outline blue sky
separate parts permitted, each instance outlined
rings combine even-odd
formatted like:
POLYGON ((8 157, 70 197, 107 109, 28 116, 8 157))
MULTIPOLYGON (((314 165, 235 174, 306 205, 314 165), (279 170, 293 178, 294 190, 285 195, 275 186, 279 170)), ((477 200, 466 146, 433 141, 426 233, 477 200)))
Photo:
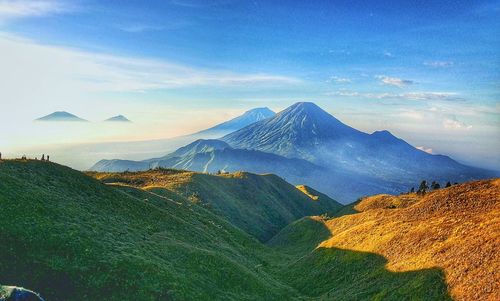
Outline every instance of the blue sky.
MULTIPOLYGON (((414 145, 435 153, 449 154, 463 162, 500 169, 500 87, 500 1, 248 1, 226 0, 106 1, 72 1, 56 0, 34 1, 0 1, 0 78, 4 86, 0 91, 0 101, 5 109, 0 112, 0 123, 19 129, 0 136, 0 142, 18 150, 28 144, 25 136, 34 131, 43 133, 45 129, 34 129, 31 120, 56 110, 66 110, 91 120, 102 120, 110 115, 123 114, 135 121, 133 128, 102 131, 97 127, 81 129, 79 136, 59 130, 54 139, 68 143, 115 140, 140 140, 173 136, 200 129, 234 116, 250 108, 264 105, 278 111, 297 101, 314 101, 348 124, 368 132, 386 128, 414 145)), ((40 135, 42 141, 49 143, 51 138, 40 135)))

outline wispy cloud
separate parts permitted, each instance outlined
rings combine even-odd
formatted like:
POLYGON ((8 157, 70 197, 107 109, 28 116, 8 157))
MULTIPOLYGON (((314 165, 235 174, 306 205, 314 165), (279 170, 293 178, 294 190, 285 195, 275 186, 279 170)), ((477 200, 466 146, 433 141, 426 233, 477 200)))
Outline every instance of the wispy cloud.
POLYGON ((340 84, 343 84, 352 83, 352 80, 348 78, 335 76, 331 76, 327 81, 328 82, 332 82, 340 84))
POLYGON ((138 33, 159 31, 170 30, 175 30, 190 26, 194 24, 194 21, 180 20, 169 20, 169 22, 163 22, 160 24, 140 23, 142 22, 136 23, 119 23, 112 26, 119 30, 130 33, 138 33))
POLYGON ((161 60, 127 57, 120 57, 97 53, 87 52, 59 47, 43 45, 9 36, 0 36, 0 46, 3 50, 4 57, 10 57, 10 59, 0 60, 5 68, 0 68, 0 78, 9 79, 11 70, 16 70, 19 74, 26 72, 25 81, 21 82, 16 83, 20 89, 31 84, 25 82, 33 77, 29 74, 45 74, 56 82, 66 82, 70 81, 69 86, 75 86, 88 91, 116 91, 121 92, 196 86, 236 86, 257 85, 266 86, 296 84, 302 81, 297 78, 277 74, 257 73, 245 73, 226 70, 199 68, 161 60), (51 70, 47 74, 46 70, 51 70))
POLYGON ((353 91, 344 89, 333 92, 329 92, 325 95, 334 96, 359 97, 374 99, 406 100, 419 101, 465 101, 465 99, 459 96, 458 93, 452 92, 427 92, 418 91, 414 92, 398 93, 368 93, 353 91))
POLYGON ((453 66, 455 64, 451 61, 426 61, 422 63, 424 64, 423 65, 430 67, 439 68, 444 68, 453 66))
POLYGON ((397 98, 410 100, 433 101, 465 101, 465 98, 459 97, 457 93, 451 92, 407 92, 409 93, 396 94, 392 97, 397 98))
POLYGON ((225 5, 230 3, 234 1, 232 0, 171 0, 170 3, 174 5, 192 8, 203 8, 213 6, 225 5))
POLYGON ((450 116, 450 117, 443 120, 443 124, 444 128, 448 129, 457 130, 468 130, 472 128, 472 126, 470 125, 465 124, 465 123, 458 120, 457 119, 455 116, 450 116))
POLYGON ((17 18, 24 17, 37 16, 41 16, 68 12, 73 10, 75 8, 73 6, 61 1, 51 0, 0 0, 0 19, 17 18))
POLYGON ((431 148, 427 148, 423 146, 417 146, 416 148, 427 153, 432 154, 433 154, 433 149, 431 148))
POLYGON ((384 51, 383 55, 386 57, 391 58, 395 56, 390 52, 388 51, 384 51))
POLYGON ((378 76, 375 77, 380 80, 382 84, 400 87, 402 87, 410 85, 414 83, 413 81, 399 78, 395 77, 391 77, 382 75, 378 76))
MULTIPOLYGON (((393 116, 401 118, 405 122, 409 123, 424 124, 431 127, 436 129, 441 128, 448 131, 467 130, 472 129, 472 125, 467 124, 464 122, 458 119, 456 113, 450 113, 454 110, 448 110, 438 109, 434 107, 429 108, 415 109, 405 108, 401 108, 398 113, 393 116)), ((422 150, 426 151, 425 150, 422 146, 422 150)))
POLYGON ((159 31, 164 29, 164 27, 162 26, 158 26, 143 24, 124 24, 122 25, 115 25, 114 27, 119 30, 131 33, 138 33, 150 31, 159 31))
POLYGON ((404 110, 399 113, 398 114, 399 117, 402 117, 406 119, 416 120, 419 121, 424 119, 425 117, 425 116, 424 112, 420 111, 412 110, 404 110))

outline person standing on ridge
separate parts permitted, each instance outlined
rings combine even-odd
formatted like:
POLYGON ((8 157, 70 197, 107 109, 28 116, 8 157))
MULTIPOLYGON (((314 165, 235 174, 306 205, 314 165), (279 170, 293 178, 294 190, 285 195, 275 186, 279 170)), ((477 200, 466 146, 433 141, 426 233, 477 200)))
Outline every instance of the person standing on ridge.
POLYGON ((47 155, 47 161, 49 161, 49 155, 47 155))

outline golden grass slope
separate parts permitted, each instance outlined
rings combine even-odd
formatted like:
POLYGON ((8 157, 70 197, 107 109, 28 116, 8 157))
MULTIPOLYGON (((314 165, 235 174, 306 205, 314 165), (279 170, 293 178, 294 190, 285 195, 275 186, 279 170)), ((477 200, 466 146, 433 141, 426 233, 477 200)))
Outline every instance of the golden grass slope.
POLYGON ((386 268, 391 271, 401 272, 432 268, 441 268, 444 272, 451 296, 457 300, 500 300, 500 179, 493 179, 462 184, 431 192, 422 197, 413 194, 398 196, 381 195, 365 198, 353 207, 360 213, 327 220, 325 224, 333 236, 319 244, 318 248, 335 248, 374 253, 384 256, 388 261, 386 268))

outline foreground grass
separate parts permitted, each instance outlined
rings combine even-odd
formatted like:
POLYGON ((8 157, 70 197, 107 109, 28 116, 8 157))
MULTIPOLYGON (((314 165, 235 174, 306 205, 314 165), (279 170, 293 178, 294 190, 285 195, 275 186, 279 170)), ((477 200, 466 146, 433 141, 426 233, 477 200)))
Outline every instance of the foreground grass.
MULTIPOLYGON (((277 185, 266 185, 262 192, 257 184, 247 191, 242 183, 260 180, 242 174, 189 180, 199 186, 188 186, 187 192, 180 193, 188 181, 165 181, 160 185, 149 185, 147 181, 160 181, 159 177, 130 178, 126 182, 121 175, 116 180, 107 175, 105 180, 121 184, 109 186, 81 173, 56 164, 36 161, 0 161, 0 283, 27 287, 42 294, 48 300, 298 300, 321 299, 344 300, 445 300, 449 298, 441 269, 426 268, 401 271, 387 270, 388 260, 374 252, 343 248, 325 244, 341 232, 330 225, 334 221, 358 214, 332 219, 318 217, 304 218, 285 228, 266 245, 231 223, 230 210, 216 210, 205 204, 234 207, 224 202, 255 202, 251 195, 269 195, 277 185), (200 198, 211 202, 195 202, 191 197, 195 191, 200 198), (225 180, 233 181, 225 191, 225 180), (165 182, 181 188, 165 187, 165 182), (245 191, 234 197, 239 188, 245 191)), ((293 196, 297 193, 304 195, 312 204, 317 193, 307 187, 307 195, 292 186, 293 196)), ((289 197, 285 189, 280 189, 281 196, 274 196, 282 202, 289 197)), ((176 172, 175 177, 185 177, 193 175, 176 172)), ((273 206, 268 206, 269 211, 275 210, 273 206)))
POLYGON ((104 185, 89 177, 65 167, 36 161, 20 162, 5 161, 0 163, 0 259, 0 283, 21 285, 42 293, 49 300, 276 300, 282 298, 293 299, 295 292, 268 275, 262 267, 268 264, 264 256, 268 249, 246 234, 212 213, 198 206, 189 206, 180 200, 167 199, 142 191, 131 188, 118 189, 104 185))

